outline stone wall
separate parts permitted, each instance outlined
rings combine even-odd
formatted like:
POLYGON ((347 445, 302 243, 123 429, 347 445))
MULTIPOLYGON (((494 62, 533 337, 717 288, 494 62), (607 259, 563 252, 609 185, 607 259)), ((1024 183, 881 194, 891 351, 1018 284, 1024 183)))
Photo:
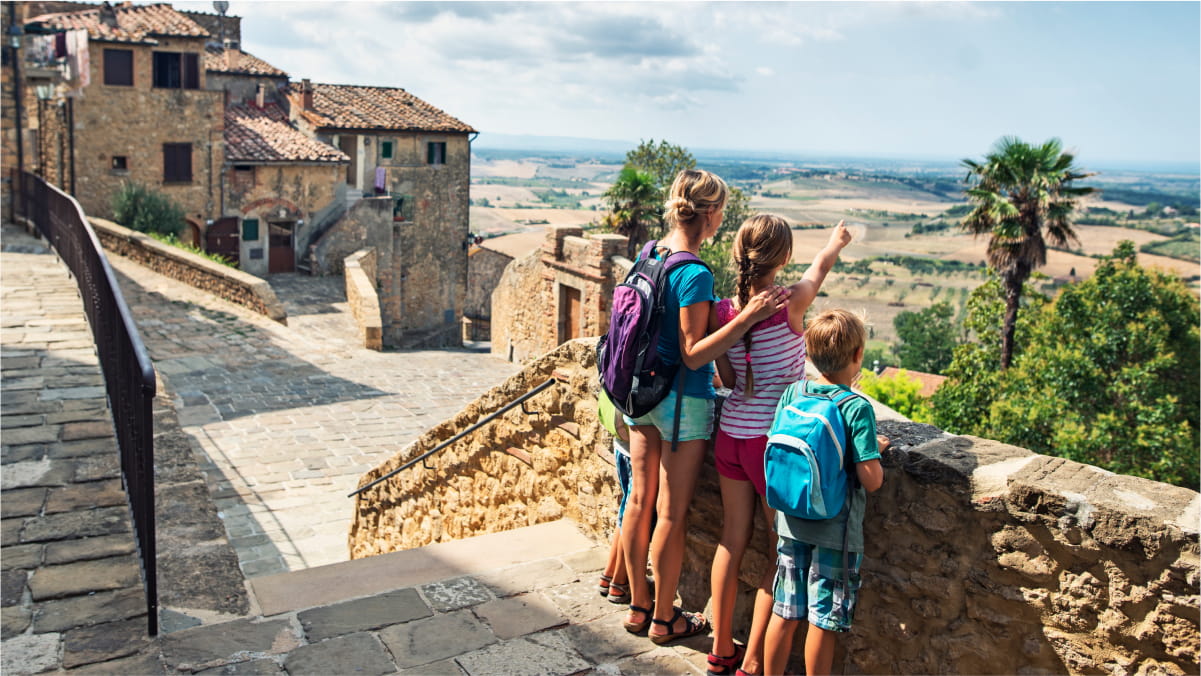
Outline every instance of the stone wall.
POLYGON ((490 340, 490 322, 492 314, 492 293, 497 288, 506 268, 514 259, 509 255, 489 248, 485 245, 472 246, 468 253, 468 273, 467 292, 464 316, 472 325, 470 340, 490 340))
POLYGON ((584 237, 582 228, 577 226, 548 226, 543 247, 534 257, 510 264, 493 293, 492 350, 494 355, 515 361, 522 361, 545 353, 568 339, 602 335, 608 328, 609 306, 614 286, 623 278, 627 269, 622 265, 627 239, 617 235, 603 234, 584 237))
POLYGON ((382 326, 378 298, 374 285, 376 277, 377 255, 375 249, 369 248, 361 250, 346 258, 344 265, 346 292, 348 303, 366 349, 382 350, 382 326))
POLYGON ((178 280, 264 315, 286 325, 286 311, 269 284, 265 280, 196 255, 182 249, 162 243, 145 235, 104 219, 88 218, 102 246, 116 254, 127 257, 159 273, 178 280))
MULTIPOLYGON (((837 673, 1044 673, 1181 674, 1198 672, 1200 496, 1194 491, 1126 476, 983 439, 951 436, 925 424, 880 422, 897 449, 887 454, 884 487, 870 498, 865 529, 868 547, 861 601, 854 629, 838 644, 837 673)), ((566 380, 528 401, 531 417, 516 409, 429 459, 433 471, 414 466, 363 494, 356 503, 349 544, 354 558, 567 517, 604 544, 612 531, 617 497, 608 438, 595 419, 594 340, 570 341, 539 359, 364 477, 361 486, 447 439, 555 373, 566 380)), ((710 564, 720 532, 722 507, 711 457, 703 466, 694 501, 680 593, 687 607, 704 607, 708 601, 710 564)), ((736 627, 747 628, 753 583, 773 562, 763 551, 766 534, 758 518, 752 548, 744 561, 736 627)))
POLYGON ((391 259, 392 251, 392 201, 385 197, 360 200, 311 247, 312 272, 316 275, 342 275, 345 258, 365 247, 375 248, 380 261, 391 259))

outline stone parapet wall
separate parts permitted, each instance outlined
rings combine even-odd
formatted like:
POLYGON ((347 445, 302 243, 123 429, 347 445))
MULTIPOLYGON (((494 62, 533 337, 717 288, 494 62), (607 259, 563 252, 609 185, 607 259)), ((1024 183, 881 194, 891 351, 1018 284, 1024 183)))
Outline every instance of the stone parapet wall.
MULTIPOLYGON (((881 421, 880 428, 897 447, 885 456, 885 486, 870 498, 865 527, 868 549, 855 628, 839 642, 836 673, 1050 673, 1177 674, 1198 673, 1200 496, 1194 491, 1126 476, 988 440, 948 435, 929 425, 881 421)), ((355 558, 568 517, 603 544, 612 532, 618 490, 611 463, 610 440, 595 418, 594 340, 576 340, 545 355, 364 477, 364 484, 451 437, 556 373, 565 380, 527 402, 531 416, 516 408, 429 459, 433 471, 414 466, 358 497, 348 544, 355 558)), ((709 597, 709 570, 722 523, 719 488, 711 456, 702 468, 693 505, 680 592, 686 607, 704 607, 709 597)), ((754 584, 775 562, 765 551, 767 536, 760 517, 743 568, 735 627, 747 628, 754 584)))
POLYGON ((376 277, 377 254, 374 248, 367 248, 359 251, 346 258, 344 265, 347 300, 366 349, 382 350, 382 323, 378 298, 374 284, 376 277))
POLYGON ((219 264, 176 247, 162 243, 144 234, 101 218, 89 218, 102 246, 108 250, 131 259, 157 272, 213 294, 286 325, 286 311, 273 290, 265 280, 227 266, 219 264))

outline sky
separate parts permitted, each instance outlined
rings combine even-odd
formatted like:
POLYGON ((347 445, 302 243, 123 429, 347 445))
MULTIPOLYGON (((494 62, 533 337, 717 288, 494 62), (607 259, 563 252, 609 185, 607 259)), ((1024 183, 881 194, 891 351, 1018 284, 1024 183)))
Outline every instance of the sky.
MULTIPOLYGON (((401 87, 476 128, 482 134, 517 134, 621 140, 664 139, 691 149, 721 149, 825 155, 948 160, 983 156, 1001 136, 1014 135, 1032 143, 1058 136, 1084 167, 1172 165, 1197 172, 1201 157, 1201 2, 568 2, 234 2, 228 12, 242 17, 242 48, 288 72, 293 80, 401 87)), ((176 8, 212 11, 211 3, 175 2, 176 8)))

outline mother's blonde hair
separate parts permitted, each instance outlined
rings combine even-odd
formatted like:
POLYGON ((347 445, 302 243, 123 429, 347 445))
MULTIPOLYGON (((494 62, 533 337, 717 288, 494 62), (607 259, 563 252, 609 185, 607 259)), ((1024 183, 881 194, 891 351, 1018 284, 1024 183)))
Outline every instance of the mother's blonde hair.
POLYGON ((691 227, 701 216, 724 208, 730 192, 726 184, 719 176, 704 170, 690 169, 679 172, 673 181, 665 207, 665 220, 674 228, 691 227))

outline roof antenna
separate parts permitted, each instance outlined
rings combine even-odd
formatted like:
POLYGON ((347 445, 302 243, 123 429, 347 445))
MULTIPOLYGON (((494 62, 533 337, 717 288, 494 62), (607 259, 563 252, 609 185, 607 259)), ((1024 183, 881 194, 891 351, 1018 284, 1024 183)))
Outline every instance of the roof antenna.
POLYGON ((225 39, 225 17, 229 7, 229 2, 225 0, 214 0, 213 5, 214 9, 220 14, 220 36, 222 51, 228 49, 225 39))

